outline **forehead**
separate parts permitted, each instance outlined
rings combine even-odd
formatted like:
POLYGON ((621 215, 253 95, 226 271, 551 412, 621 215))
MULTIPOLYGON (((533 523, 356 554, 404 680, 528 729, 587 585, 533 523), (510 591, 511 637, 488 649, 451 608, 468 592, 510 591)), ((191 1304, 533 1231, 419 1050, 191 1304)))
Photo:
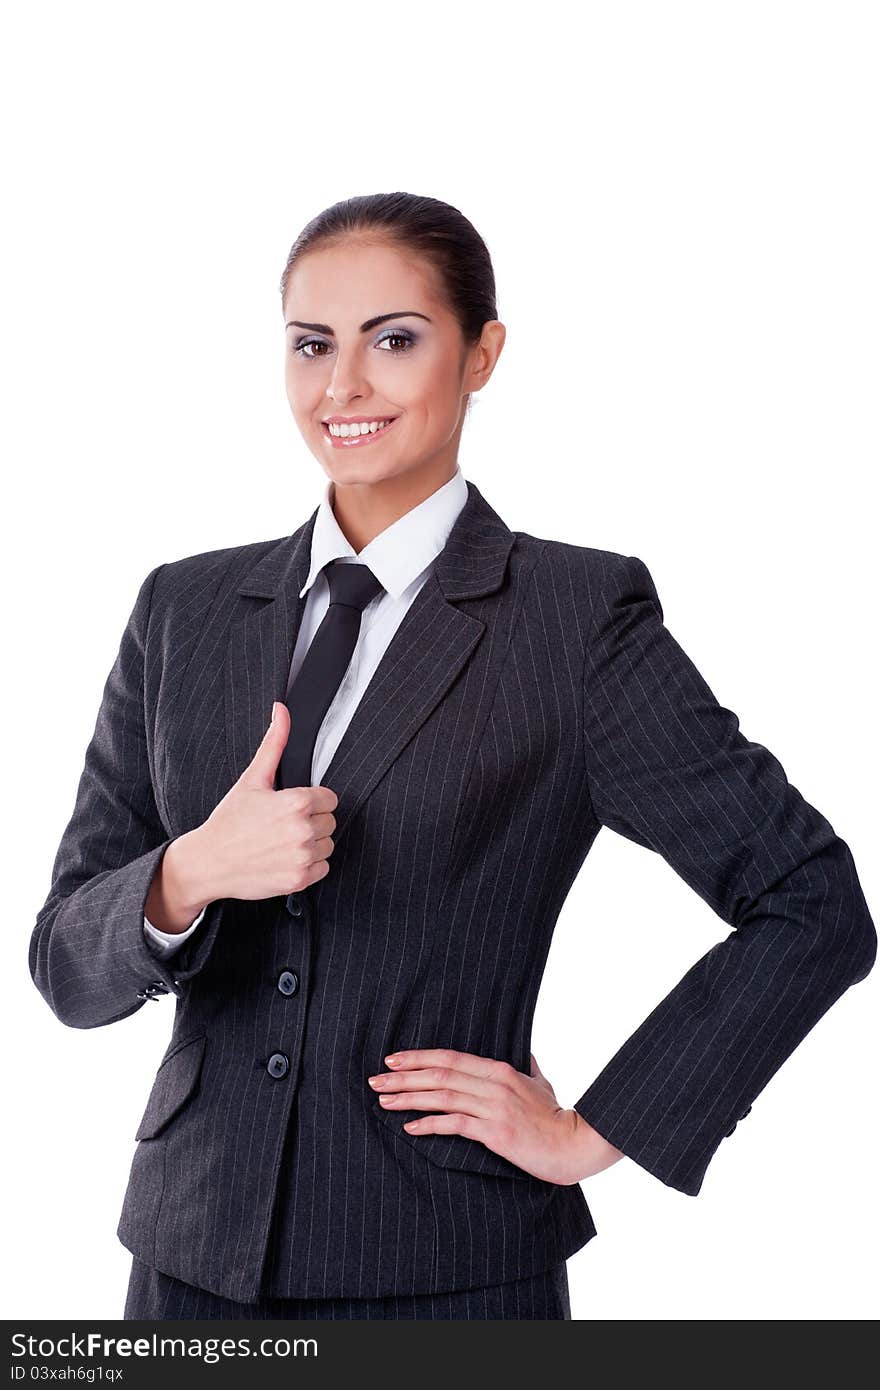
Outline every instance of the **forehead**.
POLYGON ((291 272, 284 301, 285 317, 303 320, 322 321, 337 327, 357 324, 378 313, 407 309, 421 310, 433 317, 442 315, 443 305, 434 269, 423 258, 404 248, 384 242, 372 242, 354 238, 316 248, 304 255, 291 272))

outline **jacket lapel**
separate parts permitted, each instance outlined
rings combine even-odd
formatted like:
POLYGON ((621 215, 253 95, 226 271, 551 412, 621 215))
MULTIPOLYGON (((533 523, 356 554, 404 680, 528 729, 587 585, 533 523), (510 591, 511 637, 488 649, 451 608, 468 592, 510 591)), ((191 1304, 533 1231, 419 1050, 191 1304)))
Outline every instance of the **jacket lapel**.
MULTIPOLYGON (((337 793, 335 841, 362 803, 446 693, 472 655, 484 633, 486 622, 458 604, 493 593, 501 586, 515 536, 469 481, 468 496, 430 575, 399 625, 350 721, 321 781, 337 793)), ((290 665, 306 601, 298 596, 307 577, 316 509, 303 526, 268 552, 237 587, 245 615, 232 623, 226 662, 226 717, 228 749, 235 779, 252 759, 268 725, 273 700, 284 700, 290 665)))

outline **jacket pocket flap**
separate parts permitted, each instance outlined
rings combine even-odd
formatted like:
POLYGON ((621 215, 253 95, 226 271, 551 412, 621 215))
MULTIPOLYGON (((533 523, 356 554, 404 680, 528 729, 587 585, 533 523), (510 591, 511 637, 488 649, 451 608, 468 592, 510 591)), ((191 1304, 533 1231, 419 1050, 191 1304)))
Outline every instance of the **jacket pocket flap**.
POLYGON ((206 1035, 200 1035, 173 1046, 159 1066, 148 1101, 135 1136, 137 1140, 154 1138, 179 1111, 195 1092, 200 1076, 206 1043, 206 1035))

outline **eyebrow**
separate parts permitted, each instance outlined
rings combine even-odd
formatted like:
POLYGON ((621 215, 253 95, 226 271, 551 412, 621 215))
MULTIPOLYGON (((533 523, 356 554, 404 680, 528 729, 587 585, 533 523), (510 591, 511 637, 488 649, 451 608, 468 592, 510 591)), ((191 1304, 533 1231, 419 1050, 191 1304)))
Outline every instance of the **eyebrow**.
MULTIPOLYGON (((417 311, 398 311, 391 313, 381 314, 367 320, 360 325, 360 332, 367 332, 379 324, 388 320, 409 316, 415 316, 423 319, 428 322, 432 321, 428 316, 417 311)), ((294 326, 311 331, 320 332, 331 336, 335 336, 332 328, 328 325, 320 323, 309 323, 295 320, 287 322, 285 327, 294 326)))

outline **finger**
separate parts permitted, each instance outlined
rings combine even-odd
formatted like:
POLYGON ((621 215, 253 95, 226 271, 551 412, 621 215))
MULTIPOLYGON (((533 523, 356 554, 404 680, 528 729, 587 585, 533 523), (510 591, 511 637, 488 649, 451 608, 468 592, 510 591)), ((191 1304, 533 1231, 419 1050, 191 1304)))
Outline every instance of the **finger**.
POLYGON ((409 1091, 391 1095, 380 1094, 379 1099, 383 1109, 412 1109, 465 1114, 478 1118, 490 1119, 494 1113, 493 1107, 486 1097, 467 1092, 445 1088, 446 1089, 409 1091))
POLYGON ((338 798, 331 788, 307 786, 309 787, 291 787, 278 789, 276 795, 290 802, 293 808, 309 816, 321 816, 332 814, 338 803, 338 798))
POLYGON ((307 872, 308 876, 306 887, 328 875, 330 871, 330 867, 327 860, 313 862, 308 868, 307 872))
POLYGON ((337 825, 335 816, 331 813, 322 811, 311 813, 309 827, 315 838, 320 838, 333 835, 337 825))
POLYGON ((274 700, 272 708, 272 719, 266 730, 253 758, 242 774, 239 780, 247 785, 274 788, 276 772, 290 733, 290 713, 285 703, 274 700))
POLYGON ((452 1114, 426 1115, 404 1123, 403 1128, 414 1135, 445 1134, 449 1135, 456 1134, 484 1143, 487 1148, 491 1148, 491 1132, 482 1120, 465 1114, 456 1113, 452 1114))
POLYGON ((332 813, 338 806, 338 796, 331 788, 320 785, 310 788, 313 794, 312 803, 312 813, 332 813))
POLYGON ((497 1083, 490 1078, 480 1077, 460 1071, 453 1072, 449 1069, 417 1069, 399 1073, 379 1073, 380 1085, 371 1087, 379 1097, 390 1095, 410 1094, 417 1092, 468 1094, 481 1097, 497 1104, 499 1094, 497 1083))
POLYGON ((422 1068, 444 1068, 460 1072, 467 1076, 482 1078, 496 1078, 504 1064, 494 1059, 449 1049, 405 1049, 386 1056, 384 1062, 396 1072, 422 1068))

